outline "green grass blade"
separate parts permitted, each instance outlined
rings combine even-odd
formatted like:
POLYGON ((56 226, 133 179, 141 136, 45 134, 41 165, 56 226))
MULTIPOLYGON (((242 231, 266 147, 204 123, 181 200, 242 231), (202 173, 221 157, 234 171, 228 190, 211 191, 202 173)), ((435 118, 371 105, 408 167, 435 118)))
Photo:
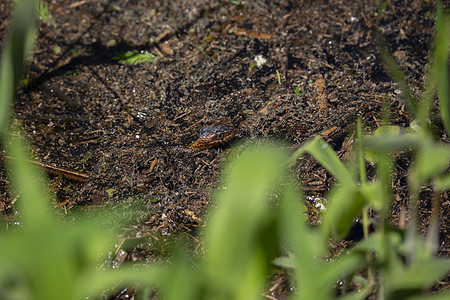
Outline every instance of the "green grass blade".
POLYGON ((393 279, 396 281, 394 283, 395 289, 402 290, 423 290, 429 287, 438 280, 443 277, 450 272, 450 260, 436 259, 423 262, 415 262, 411 265, 406 267, 401 276, 397 276, 393 279))
POLYGON ((434 143, 422 148, 417 154, 416 168, 419 181, 422 183, 429 179, 434 178, 448 168, 450 160, 450 147, 447 145, 434 143))
POLYGON ((269 196, 276 186, 285 170, 286 154, 278 148, 253 146, 241 153, 236 161, 231 161, 230 168, 226 171, 225 188, 216 194, 217 207, 212 210, 207 222, 206 240, 207 250, 204 264, 205 278, 209 279, 208 289, 211 289, 211 297, 217 299, 259 299, 262 287, 265 280, 267 264, 270 262, 278 248, 273 223, 275 214, 273 209, 270 209, 269 196))
POLYGON ((437 190, 450 190, 450 175, 447 175, 436 179, 435 184, 435 186, 437 190))
POLYGON ((425 295, 409 297, 408 300, 446 300, 450 299, 450 292, 443 292, 441 293, 433 294, 429 295, 425 295))
POLYGON ((41 228, 47 226, 52 226, 51 220, 53 215, 50 211, 50 196, 45 188, 45 175, 35 165, 31 164, 23 142, 17 137, 13 137, 11 132, 7 137, 10 142, 7 146, 7 153, 13 158, 7 162, 9 176, 13 187, 13 192, 18 199, 17 202, 20 208, 20 212, 23 219, 23 225, 32 228, 41 228))
POLYGON ((437 34, 435 54, 435 64, 439 98, 440 110, 444 125, 448 134, 450 134, 450 78, 448 69, 449 63, 450 28, 450 19, 444 15, 440 1, 439 0, 436 8, 437 12, 437 22, 436 24, 437 34))
POLYGON ((356 187, 340 186, 342 187, 335 187, 329 195, 330 202, 324 217, 322 233, 324 235, 324 239, 330 237, 340 239, 346 236, 355 219, 361 216, 362 209, 367 205, 366 199, 356 187))
POLYGON ((352 175, 344 165, 336 154, 330 146, 324 141, 320 137, 316 137, 309 141, 297 150, 292 156, 290 160, 291 163, 295 161, 299 157, 303 154, 307 152, 312 155, 315 159, 331 173, 340 181, 345 185, 354 186, 354 181, 352 175))
POLYGON ((293 188, 286 190, 281 200, 280 209, 280 232, 281 240, 288 248, 288 249, 295 257, 281 260, 281 262, 293 266, 296 272, 294 277, 299 293, 291 298, 294 299, 329 299, 332 293, 331 289, 331 285, 326 285, 322 279, 319 279, 322 270, 320 266, 323 262, 319 261, 325 250, 325 242, 321 239, 321 235, 316 231, 309 229, 302 214, 305 210, 300 201, 293 188))
POLYGON ((23 72, 28 57, 34 45, 35 29, 35 9, 34 0, 23 0, 19 1, 15 1, 15 13, 11 28, 8 37, 3 43, 4 47, 2 51, 2 55, 0 61, 0 133, 4 132, 10 110, 10 104, 15 95, 15 91, 23 72))
POLYGON ((362 125, 361 118, 359 115, 357 122, 357 131, 356 138, 358 150, 358 163, 360 179, 362 184, 365 184, 367 179, 366 178, 366 170, 364 152, 364 147, 362 139, 363 139, 362 130, 362 125))
POLYGON ((298 193, 291 183, 287 188, 281 199, 279 222, 281 239, 293 256, 279 258, 273 262, 277 264, 294 269, 296 273, 294 277, 297 283, 298 290, 298 294, 293 296, 293 299, 332 299, 333 291, 333 285, 340 279, 353 273, 364 266, 365 257, 359 253, 355 253, 339 258, 332 262, 326 261, 322 258, 326 252, 329 239, 323 233, 323 225, 318 229, 313 229, 308 226, 302 214, 305 209, 301 204, 298 193))

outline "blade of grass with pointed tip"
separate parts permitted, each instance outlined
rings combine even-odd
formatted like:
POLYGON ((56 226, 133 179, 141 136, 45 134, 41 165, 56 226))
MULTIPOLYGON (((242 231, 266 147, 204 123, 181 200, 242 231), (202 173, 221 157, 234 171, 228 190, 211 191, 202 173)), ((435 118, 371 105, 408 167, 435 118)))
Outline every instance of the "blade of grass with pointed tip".
POLYGON ((293 162, 299 157, 306 152, 312 155, 315 159, 341 182, 346 185, 353 186, 354 184, 353 178, 351 174, 338 157, 331 147, 324 141, 320 137, 316 137, 309 141, 298 149, 291 157, 290 162, 293 162))

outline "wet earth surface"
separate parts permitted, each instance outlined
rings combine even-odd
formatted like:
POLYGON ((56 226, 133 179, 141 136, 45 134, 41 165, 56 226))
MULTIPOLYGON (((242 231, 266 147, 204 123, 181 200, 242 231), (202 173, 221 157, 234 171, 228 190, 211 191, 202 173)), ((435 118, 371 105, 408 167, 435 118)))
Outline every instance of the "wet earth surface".
MULTIPOLYGON (((256 139, 282 139, 294 150, 307 140, 317 135, 322 136, 344 160, 350 156, 356 119, 359 115, 369 132, 381 125, 381 106, 390 103, 392 124, 408 127, 413 118, 405 106, 398 88, 386 72, 376 46, 373 28, 378 27, 386 38, 388 46, 407 76, 408 84, 416 97, 421 95, 434 35, 434 3, 430 1, 289 1, 196 1, 94 0, 82 1, 52 0, 48 1, 52 19, 39 22, 38 38, 32 61, 26 74, 27 84, 21 86, 14 107, 14 121, 25 129, 35 158, 46 165, 58 207, 68 209, 96 205, 107 206, 138 197, 145 203, 139 227, 165 234, 188 229, 199 224, 211 200, 210 193, 217 185, 221 164, 233 145, 256 139), (128 51, 156 55, 156 60, 131 65, 114 59, 128 51)), ((333 182, 331 175, 312 159, 306 158, 294 168, 306 196, 323 198, 333 182)), ((395 172, 392 218, 394 224, 399 223, 400 213, 409 204, 405 176, 410 163, 408 158, 400 157, 395 172)), ((441 203, 440 255, 447 255, 450 248, 448 214, 450 206, 448 195, 444 192, 441 203)), ((0 173, 0 211, 7 214, 13 211, 4 167, 0 173)), ((421 229, 425 229, 431 217, 431 192, 424 190, 420 204, 421 229)), ((12 1, 1 1, 0 37, 3 42, 12 9, 12 1)), ((438 139, 449 139, 437 121, 438 139)))

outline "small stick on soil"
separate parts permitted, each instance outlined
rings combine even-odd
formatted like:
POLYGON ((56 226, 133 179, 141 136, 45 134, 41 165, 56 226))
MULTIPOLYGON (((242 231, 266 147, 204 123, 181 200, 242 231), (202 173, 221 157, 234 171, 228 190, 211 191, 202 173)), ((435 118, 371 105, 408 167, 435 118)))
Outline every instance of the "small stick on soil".
MULTIPOLYGON (((82 173, 70 170, 60 168, 36 161, 28 160, 26 160, 26 161, 35 165, 37 165, 42 168, 46 171, 53 174, 58 175, 60 175, 69 178, 80 181, 85 181, 89 178, 89 174, 82 173)), ((8 156, 4 155, 3 158, 4 159, 10 160, 14 160, 15 158, 8 156)))

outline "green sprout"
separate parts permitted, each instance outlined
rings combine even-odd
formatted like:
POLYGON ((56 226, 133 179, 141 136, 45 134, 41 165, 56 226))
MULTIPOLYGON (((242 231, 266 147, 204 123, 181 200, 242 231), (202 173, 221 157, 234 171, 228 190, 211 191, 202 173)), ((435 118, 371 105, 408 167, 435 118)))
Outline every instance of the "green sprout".
POLYGON ((114 195, 117 191, 116 189, 112 188, 108 189, 106 191, 109 197, 113 197, 114 195))
POLYGON ((297 85, 294 90, 294 93, 298 95, 298 96, 302 96, 304 92, 303 93, 302 85, 297 85))
POLYGON ((77 55, 82 55, 82 52, 78 50, 74 49, 71 49, 71 52, 77 55))
POLYGON ((47 22, 51 24, 53 26, 55 26, 55 22, 48 8, 48 5, 43 2, 43 0, 36 0, 35 3, 36 9, 39 16, 39 19, 45 22, 47 22))
POLYGON ((376 11, 375 16, 383 15, 385 11, 386 11, 388 6, 388 2, 387 1, 383 1, 379 7, 377 13, 376 11))
POLYGON ((143 62, 151 63, 157 60, 158 58, 159 57, 147 51, 139 51, 135 48, 134 50, 116 54, 113 58, 113 60, 117 61, 120 63, 133 65, 134 64, 145 63, 143 62))

